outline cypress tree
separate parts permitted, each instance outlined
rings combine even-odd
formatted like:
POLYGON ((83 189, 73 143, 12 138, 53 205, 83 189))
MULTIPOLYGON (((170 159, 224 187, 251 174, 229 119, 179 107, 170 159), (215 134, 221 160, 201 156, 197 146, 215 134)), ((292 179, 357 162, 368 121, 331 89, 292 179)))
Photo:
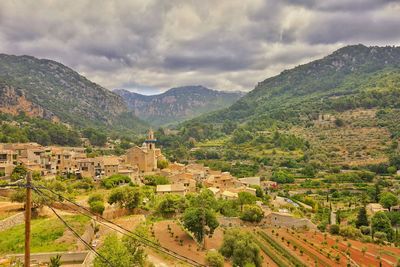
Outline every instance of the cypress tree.
POLYGON ((361 207, 359 210, 357 217, 356 223, 356 227, 359 228, 362 226, 368 226, 369 224, 366 209, 365 207, 361 207))

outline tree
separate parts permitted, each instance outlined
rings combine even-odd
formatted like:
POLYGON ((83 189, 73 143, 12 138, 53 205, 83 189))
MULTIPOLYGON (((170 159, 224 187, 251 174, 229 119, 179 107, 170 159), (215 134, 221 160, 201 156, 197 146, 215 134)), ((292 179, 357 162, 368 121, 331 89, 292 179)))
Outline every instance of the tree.
POLYGON ((222 255, 217 251, 216 251, 210 250, 212 251, 208 251, 206 255, 206 260, 207 266, 214 267, 223 267, 224 265, 224 259, 222 255))
POLYGON ((256 185, 250 185, 250 187, 256 189, 256 195, 257 197, 262 199, 263 197, 264 199, 264 192, 262 188, 260 186, 256 185))
POLYGON ((130 253, 132 257, 131 262, 132 260, 132 266, 146 266, 146 260, 147 254, 146 256, 145 250, 139 241, 130 237, 125 236, 125 237, 121 238, 123 243, 130 253))
POLYGON ((169 163, 167 160, 158 160, 157 163, 157 168, 162 169, 164 169, 168 167, 169 163))
MULTIPOLYGON (((105 257, 111 264, 113 266, 129 267, 134 266, 144 266, 145 255, 142 248, 135 243, 126 241, 121 241, 116 234, 111 234, 106 237, 103 244, 98 251, 101 255, 105 257), (141 256, 136 258, 138 251, 141 256)), ((94 267, 107 267, 111 265, 99 257, 96 257, 94 261, 94 267)))
POLYGON ((379 202, 380 200, 380 194, 381 194, 379 183, 375 183, 375 187, 374 198, 375 202, 379 202))
POLYGON ((12 181, 16 181, 21 179, 25 179, 27 173, 27 169, 23 166, 21 165, 17 165, 14 169, 11 175, 11 179, 12 181))
POLYGON ((340 229, 339 225, 338 225, 334 224, 336 225, 331 225, 329 229, 330 234, 334 235, 338 235, 340 231, 340 229))
POLYGON ((194 234, 195 237, 198 242, 202 242, 205 235, 213 235, 214 231, 219 225, 218 221, 215 214, 213 210, 206 208, 192 207, 185 210, 183 217, 183 223, 184 227, 194 234))
POLYGON ((162 199, 158 205, 157 210, 159 213, 166 217, 169 217, 174 215, 179 212, 181 212, 185 209, 187 205, 186 200, 185 198, 179 195, 175 194, 167 194, 163 196, 162 195, 162 199))
POLYGON ((335 125, 338 127, 341 127, 345 125, 343 124, 345 124, 343 120, 339 118, 338 117, 335 121, 335 125))
POLYGON ((304 175, 308 177, 312 177, 311 178, 315 177, 316 173, 316 171, 314 167, 310 164, 309 164, 305 166, 301 172, 304 175))
POLYGON ((97 214, 102 215, 105 209, 105 207, 103 201, 93 201, 89 203, 90 209, 93 212, 97 214))
POLYGON ((388 241, 387 238, 387 234, 384 232, 383 232, 378 231, 374 233, 374 237, 378 244, 379 243, 385 243, 383 242, 388 241))
POLYGON ((88 138, 91 144, 95 146, 104 146, 107 141, 107 135, 101 132, 100 130, 91 128, 88 128, 84 130, 83 129, 82 133, 84 137, 88 138))
POLYGON ((248 233, 241 231, 238 229, 229 229, 224 233, 223 243, 220 249, 220 253, 226 258, 232 259, 233 265, 236 266, 246 266, 246 264, 252 264, 257 267, 262 267, 262 260, 260 255, 260 251, 259 247, 255 244, 252 236, 248 233))
POLYGON ((360 228, 362 226, 367 226, 369 225, 368 218, 367 214, 366 209, 365 207, 361 207, 359 210, 357 217, 356 223, 355 223, 357 228, 360 228))
POLYGON ((243 211, 243 205, 249 204, 255 204, 257 199, 254 195, 248 192, 239 192, 238 195, 238 200, 239 204, 241 207, 241 211, 243 211))
POLYGON ((238 201, 234 200, 228 200, 220 199, 218 202, 218 206, 217 211, 223 215, 227 217, 237 217, 239 214, 239 206, 238 201))
POLYGON ((95 194, 91 194, 88 199, 87 201, 90 205, 91 202, 99 201, 103 202, 104 200, 104 198, 102 194, 98 193, 93 193, 95 194))
POLYGON ((244 143, 253 139, 252 133, 242 128, 237 128, 239 129, 234 130, 232 136, 232 142, 235 144, 240 144, 244 143))
POLYGON ((109 197, 108 202, 111 205, 115 203, 119 204, 120 208, 125 208, 129 210, 132 210, 136 208, 141 204, 142 198, 141 194, 138 188, 135 188, 126 186, 124 187, 120 187, 113 189, 109 197))
POLYGON ((217 210, 218 208, 218 203, 214 195, 211 190, 207 189, 202 189, 200 193, 198 194, 190 194, 186 195, 187 200, 188 199, 190 208, 191 207, 207 207, 208 209, 217 210))
POLYGON ((169 184, 170 182, 167 177, 160 175, 146 175, 144 178, 144 184, 147 185, 155 186, 158 185, 162 185, 169 184))
POLYGON ((244 205, 244 208, 242 214, 240 218, 245 221, 254 222, 260 222, 264 216, 264 213, 260 206, 254 205, 244 205))
POLYGON ((237 126, 236 123, 230 120, 226 120, 226 122, 225 120, 222 126, 222 129, 221 129, 224 133, 228 135, 229 134, 230 134, 235 130, 237 126))
MULTIPOLYGON (((45 205, 50 205, 52 202, 53 201, 49 198, 43 195, 40 195, 35 192, 32 192, 32 208, 37 209, 42 207, 45 205)), ((24 189, 18 189, 13 192, 10 197, 11 201, 14 202, 25 203, 26 201, 26 193, 24 189)))
POLYGON ((292 174, 288 172, 283 170, 281 170, 273 172, 273 174, 271 178, 271 180, 281 184, 286 183, 293 183, 295 180, 292 174))
POLYGON ((122 184, 125 184, 131 182, 131 178, 129 176, 125 175, 118 174, 114 174, 102 180, 102 184, 105 188, 110 189, 118 186, 122 184))
POLYGON ((387 168, 387 172, 392 175, 396 173, 397 169, 395 166, 390 166, 387 168))
POLYGON ((389 209, 390 210, 392 206, 396 205, 398 203, 398 199, 393 193, 389 192, 383 192, 380 197, 380 201, 379 201, 382 206, 389 209))
POLYGON ((390 242, 393 238, 394 232, 392 226, 391 228, 391 224, 390 220, 384 212, 378 212, 372 217, 371 222, 371 228, 373 236, 376 232, 382 232, 386 233, 388 239, 390 242))

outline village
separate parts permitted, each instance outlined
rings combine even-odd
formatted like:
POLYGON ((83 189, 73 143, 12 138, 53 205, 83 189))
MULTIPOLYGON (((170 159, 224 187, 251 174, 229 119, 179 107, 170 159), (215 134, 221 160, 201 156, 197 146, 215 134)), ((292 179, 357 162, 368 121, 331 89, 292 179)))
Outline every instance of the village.
MULTIPOLYGON (((85 147, 42 146, 36 143, 8 143, 0 144, 0 180, 7 181, 21 182, 13 177, 17 168, 23 168, 39 177, 44 181, 55 181, 61 177, 67 184, 70 176, 77 180, 89 180, 96 185, 94 190, 76 190, 75 196, 79 205, 92 209, 90 199, 97 194, 108 195, 109 201, 100 213, 107 218, 134 231, 144 228, 162 246, 204 264, 208 252, 220 248, 225 230, 238 228, 252 232, 255 241, 260 247, 264 266, 294 263, 299 259, 302 263, 324 262, 331 266, 337 266, 350 262, 355 266, 353 260, 360 261, 358 253, 364 246, 352 240, 353 248, 347 247, 350 239, 355 237, 341 232, 342 237, 327 236, 315 219, 329 207, 330 227, 340 224, 340 213, 345 210, 341 202, 329 202, 310 188, 299 187, 303 180, 289 187, 259 176, 238 178, 228 172, 213 169, 195 161, 186 163, 168 162, 158 145, 154 133, 150 128, 142 145, 129 148, 125 153, 119 156, 114 155, 90 156, 85 147), (178 206, 179 201, 201 196, 205 188, 221 206, 217 219, 219 225, 214 234, 206 237, 202 247, 184 226, 178 206), (110 201, 112 193, 125 188, 139 188, 144 197, 134 210, 128 210, 120 205, 113 205, 110 201), (124 180, 113 185, 111 189, 105 188, 103 182, 115 176, 128 178, 129 184, 124 180), (262 214, 249 219, 244 217, 246 210, 253 211, 256 206, 262 214), (163 182, 148 186, 148 177, 164 177, 163 182), (319 249, 310 247, 311 243, 320 239, 325 240, 319 249), (167 213, 160 206, 172 204, 177 206, 167 213), (286 248, 284 243, 290 240, 294 245, 290 248, 286 248), (336 242, 339 248, 327 246, 328 242, 336 242), (229 213, 230 204, 235 210, 234 215, 229 213), (145 193, 150 188, 152 197, 145 193), (308 197, 296 198, 306 193, 308 197), (150 208, 146 210, 149 201, 152 202, 150 208), (288 260, 289 254, 297 256, 288 260), (172 234, 165 235, 166 228, 172 234), (254 197, 251 201, 248 196, 254 197)), ((57 255, 61 255, 64 263, 76 258, 78 263, 65 266, 92 266, 94 255, 86 250, 79 241, 70 241, 68 252, 63 249, 53 248, 31 255, 34 260, 45 264, 57 255)), ((4 219, 0 220, 0 233, 10 233, 23 223, 22 203, 9 203, 14 190, 8 188, 0 191, 2 199, 0 207, 4 219)), ((85 221, 85 231, 81 230, 82 237, 94 248, 103 244, 104 238, 111 233, 102 225, 96 233, 96 223, 85 221)), ((148 260, 157 266, 166 266, 177 263, 168 259, 160 259, 159 255, 147 249, 148 260)), ((364 207, 369 217, 389 210, 378 203, 369 203, 364 207)), ((77 212, 64 203, 51 203, 52 207, 68 216, 76 216, 77 212)), ((55 219, 48 208, 42 207, 36 222, 55 219)), ((5 254, 4 263, 22 254, 5 254)), ((58 239, 51 241, 52 246, 56 245, 67 235, 67 231, 58 239)), ((387 256, 383 264, 395 262, 392 256, 387 256)), ((375 252, 369 261, 380 262, 375 252)), ((359 206, 356 204, 345 211, 353 212, 359 206)), ((399 206, 392 206, 391 212, 399 211, 399 206)), ((347 229, 345 221, 341 223, 341 229, 347 229)), ((371 252, 376 250, 376 245, 371 245, 371 252)))
MULTIPOLYGON (((156 142, 153 131, 149 130, 147 138, 141 147, 135 146, 127 150, 126 154, 121 156, 100 156, 92 158, 87 157, 84 147, 62 147, 54 146, 44 147, 36 143, 16 143, 0 144, 0 173, 4 180, 8 179, 12 174, 16 166, 21 165, 30 171, 38 173, 43 177, 51 178, 58 174, 62 175, 73 174, 79 177, 88 177, 98 181, 104 178, 117 174, 129 177, 134 184, 142 185, 143 176, 157 174, 167 177, 171 184, 157 186, 157 194, 174 193, 184 195, 189 192, 196 192, 196 184, 200 183, 211 190, 217 196, 229 199, 236 198, 238 192, 248 192, 255 195, 255 189, 248 186, 253 185, 261 186, 260 177, 252 177, 237 179, 228 172, 215 171, 201 164, 194 163, 186 165, 178 163, 170 163, 166 168, 158 169, 158 162, 166 160, 160 149, 156 147, 156 142)), ((277 186, 275 182, 263 182, 264 189, 277 186)))

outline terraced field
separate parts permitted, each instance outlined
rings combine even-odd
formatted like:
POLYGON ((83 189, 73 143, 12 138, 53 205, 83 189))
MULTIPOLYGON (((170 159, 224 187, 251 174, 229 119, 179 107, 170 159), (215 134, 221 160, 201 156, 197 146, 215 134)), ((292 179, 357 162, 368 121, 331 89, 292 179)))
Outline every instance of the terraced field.
POLYGON ((292 128, 291 132, 304 138, 309 141, 312 146, 315 153, 315 159, 341 165, 346 164, 352 166, 358 166, 381 163, 387 161, 387 156, 385 152, 390 143, 390 134, 388 130, 378 126, 375 114, 377 110, 354 110, 338 114, 334 117, 326 116, 325 120, 319 120, 314 122, 314 126, 308 128, 296 127, 292 128), (333 121, 336 117, 344 121, 344 125, 338 128, 333 121))

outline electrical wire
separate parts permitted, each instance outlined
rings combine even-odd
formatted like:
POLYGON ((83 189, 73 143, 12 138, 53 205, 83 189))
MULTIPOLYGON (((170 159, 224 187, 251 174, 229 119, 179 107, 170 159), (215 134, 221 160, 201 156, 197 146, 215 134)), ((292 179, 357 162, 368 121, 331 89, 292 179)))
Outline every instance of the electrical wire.
MULTIPOLYGON (((120 233, 126 236, 134 239, 144 244, 145 245, 150 247, 159 251, 182 261, 184 261, 194 266, 206 266, 198 262, 185 256, 179 254, 154 242, 127 229, 101 216, 82 206, 63 196, 44 186, 35 186, 35 189, 41 192, 54 201, 58 202, 61 200, 59 199, 65 200, 70 203, 79 208, 82 209, 96 217, 96 221, 107 227, 120 233), (45 189, 60 198, 56 199, 46 194, 39 189, 45 189), (99 218, 110 224, 117 227, 117 228, 112 227, 109 225, 97 219, 99 218), (123 229, 124 231, 119 230, 123 229), (126 233, 132 234, 130 235, 126 233)), ((74 210, 90 218, 95 219, 90 216, 79 210, 74 210)), ((66 206, 66 204, 59 202, 63 205, 66 206)))
MULTIPOLYGON (((91 245, 81 238, 81 237, 65 220, 49 205, 47 205, 58 218, 58 219, 62 221, 65 226, 79 239, 85 246, 96 254, 102 261, 106 263, 110 266, 114 267, 114 265, 104 256, 95 250, 91 245)), ((34 190, 40 195, 44 195, 44 194, 35 188, 33 186, 33 190, 34 190)))

